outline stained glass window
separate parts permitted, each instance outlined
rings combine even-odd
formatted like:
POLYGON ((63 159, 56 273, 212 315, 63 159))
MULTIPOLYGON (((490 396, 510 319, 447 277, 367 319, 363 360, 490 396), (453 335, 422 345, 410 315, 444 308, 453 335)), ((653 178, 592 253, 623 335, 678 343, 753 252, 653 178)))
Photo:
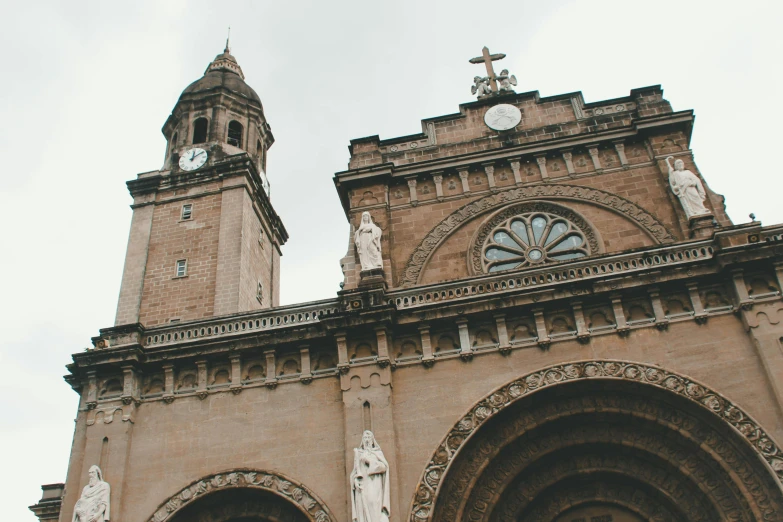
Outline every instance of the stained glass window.
POLYGON ((483 249, 483 258, 485 270, 491 273, 507 270, 534 266, 548 262, 570 260, 588 256, 590 252, 587 241, 581 230, 568 220, 560 216, 543 212, 532 212, 515 216, 498 225, 488 236, 483 249))

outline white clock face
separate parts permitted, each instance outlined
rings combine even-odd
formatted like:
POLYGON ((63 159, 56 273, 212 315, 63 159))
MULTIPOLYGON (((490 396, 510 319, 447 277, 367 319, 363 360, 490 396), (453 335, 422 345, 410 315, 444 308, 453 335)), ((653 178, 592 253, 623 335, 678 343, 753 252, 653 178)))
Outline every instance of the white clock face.
POLYGON ((207 160, 208 153, 203 149, 195 147, 181 153, 179 164, 180 168, 186 171, 190 171, 195 170, 203 166, 207 160))
POLYGON ((487 126, 494 130, 500 131, 512 129, 520 123, 522 116, 521 111, 515 106, 507 104, 500 104, 492 107, 485 113, 484 120, 487 126))

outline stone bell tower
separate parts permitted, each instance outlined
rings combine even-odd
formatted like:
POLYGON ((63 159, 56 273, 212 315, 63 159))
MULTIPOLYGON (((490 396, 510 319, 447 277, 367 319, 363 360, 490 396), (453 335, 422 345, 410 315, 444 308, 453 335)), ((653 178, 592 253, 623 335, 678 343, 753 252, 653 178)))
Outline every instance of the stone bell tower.
POLYGON ((133 199, 133 213, 115 325, 140 323, 147 327, 273 307, 279 303, 279 272, 280 248, 287 239, 287 233, 270 202, 270 187, 265 172, 267 153, 274 141, 258 94, 245 83, 242 70, 227 47, 210 63, 203 76, 184 90, 161 130, 168 141, 163 169, 140 174, 127 184, 133 199))

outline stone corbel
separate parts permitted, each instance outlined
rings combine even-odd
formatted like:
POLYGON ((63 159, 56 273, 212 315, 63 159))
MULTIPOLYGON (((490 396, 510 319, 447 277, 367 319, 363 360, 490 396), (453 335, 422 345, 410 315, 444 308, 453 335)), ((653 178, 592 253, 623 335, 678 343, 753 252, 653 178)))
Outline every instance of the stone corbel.
POLYGON ((266 374, 265 385, 267 388, 274 389, 278 384, 278 380, 276 374, 276 353, 274 349, 270 349, 264 351, 266 362, 266 374))
POLYGON ((207 383, 208 378, 207 371, 207 360, 196 360, 197 372, 197 389, 196 393, 200 400, 204 400, 208 396, 207 383))
POLYGON ((417 181, 415 176, 412 177, 406 178, 409 189, 410 195, 410 202, 412 206, 418 206, 417 185, 417 181))
POLYGON ((567 169, 568 175, 571 176, 575 175, 575 169, 572 158, 572 153, 571 149, 566 151, 563 151, 562 155, 567 169))
POLYGON ((164 375, 164 383, 163 400, 169 405, 174 399, 174 364, 167 364, 163 365, 164 375))
POLYGON ((231 392, 235 395, 239 394, 242 390, 241 377, 241 357, 239 354, 235 354, 229 357, 231 369, 230 383, 229 388, 231 392))
POLYGON ((505 314, 501 313, 498 313, 493 316, 495 320, 498 334, 498 344, 499 350, 502 355, 508 355, 511 351, 511 347, 508 336, 507 325, 505 319, 505 314))
POLYGON ((617 333, 622 337, 628 336, 630 332, 630 328, 625 317, 621 297, 618 295, 610 296, 615 320, 617 333))
POLYGON ((345 333, 339 333, 335 335, 335 340, 337 345, 338 357, 338 363, 337 367, 340 374, 346 374, 349 369, 349 362, 347 348, 347 338, 345 333))
POLYGON ((486 175, 488 180, 489 189, 492 191, 496 191, 496 187, 494 175, 494 162, 486 162, 482 164, 486 175))
POLYGON ((535 308, 533 311, 537 333, 537 343, 540 348, 544 350, 548 349, 551 344, 551 340, 548 335, 543 310, 543 308, 535 308))
POLYGON ((737 302, 738 309, 746 310, 750 310, 754 304, 748 293, 743 270, 741 269, 736 269, 732 271, 732 279, 734 292, 737 302))
POLYGON ((140 402, 137 370, 135 369, 133 365, 125 365, 121 367, 123 374, 123 392, 120 398, 124 404, 138 403, 140 402))
POLYGON ((436 196, 439 201, 443 199, 444 195, 443 194, 443 189, 442 185, 443 177, 443 171, 437 171, 432 173, 432 178, 435 185, 436 192, 436 196))
POLYGON ((431 344, 430 329, 429 325, 420 325, 418 329, 420 333, 422 350, 422 362, 424 366, 428 368, 433 365, 435 360, 431 344))
POLYGON ((587 149, 590 156, 594 166, 596 172, 601 172, 603 169, 601 164, 597 147, 591 147, 587 149))
POLYGON ((473 356, 468 327, 468 320, 465 318, 461 318, 456 321, 458 327, 460 344, 460 356, 464 362, 472 360, 473 356))
POLYGON ((379 326, 375 328, 377 347, 377 352, 378 356, 377 361, 378 365, 382 368, 389 366, 390 360, 388 347, 389 343, 389 335, 385 326, 379 326))
POLYGON ((613 143, 616 151, 620 160, 621 164, 624 169, 628 169, 629 167, 628 161, 625 152, 625 146, 623 140, 613 141, 613 143))
POLYGON ((311 371, 311 362, 309 346, 307 345, 301 345, 300 348, 300 358, 301 366, 300 381, 304 384, 309 384, 312 382, 313 378, 311 371))
POLYGON ((697 324, 703 324, 707 323, 708 315, 702 303, 698 288, 698 284, 694 282, 686 284, 694 313, 694 318, 697 324))
POLYGON ((572 308, 577 331, 577 339, 580 344, 586 344, 590 341, 591 335, 586 325, 583 308, 581 302, 572 302, 572 308))
POLYGON ((97 378, 96 371, 91 370, 87 372, 87 391, 85 399, 85 405, 88 410, 94 410, 97 406, 97 378))
POLYGON ((547 159, 545 153, 540 155, 536 155, 536 159, 542 179, 542 180, 547 181, 549 177, 546 164, 547 159))
POLYGON ((667 329, 669 325, 669 320, 666 316, 661 302, 659 289, 654 287, 647 290, 649 295, 655 318, 655 325, 657 329, 662 331, 667 329))
POLYGON ((463 193, 470 193, 471 191, 469 183, 469 172, 468 168, 464 167, 458 170, 459 177, 460 177, 462 185, 463 193))
POLYGON ((508 162, 512 170, 515 182, 518 185, 522 184, 522 180, 520 171, 521 163, 519 159, 515 159, 508 162))

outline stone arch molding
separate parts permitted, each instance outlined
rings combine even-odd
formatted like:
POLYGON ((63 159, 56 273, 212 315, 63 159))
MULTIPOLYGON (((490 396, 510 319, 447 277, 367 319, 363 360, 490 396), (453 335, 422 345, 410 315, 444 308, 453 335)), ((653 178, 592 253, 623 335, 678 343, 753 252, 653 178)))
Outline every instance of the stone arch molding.
POLYGON ((604 379, 635 382, 656 387, 686 398, 732 426, 767 465, 779 483, 783 482, 783 451, 761 427, 755 420, 725 397, 702 384, 682 375, 660 368, 641 363, 616 360, 592 360, 554 365, 528 374, 497 389, 474 405, 447 433, 428 462, 417 485, 408 518, 409 522, 426 522, 432 520, 433 511, 443 479, 460 450, 465 444, 485 422, 522 398, 530 395, 539 390, 552 387, 562 383, 593 379, 604 379))
POLYGON ((649 236, 660 244, 674 243, 676 239, 670 231, 650 213, 625 198, 601 190, 577 186, 557 184, 530 186, 501 191, 470 203, 455 211, 432 229, 423 239, 411 255, 404 270, 401 286, 408 287, 418 284, 423 268, 438 245, 463 224, 475 217, 508 204, 543 198, 583 201, 603 207, 627 217, 641 227, 649 236))
POLYGON ((192 483, 175 494, 160 505, 148 522, 163 522, 169 519, 179 511, 194 500, 210 493, 236 488, 245 488, 262 490, 283 498, 289 501, 305 514, 312 522, 337 522, 324 503, 311 491, 304 486, 279 473, 249 469, 236 469, 210 475, 192 483))

